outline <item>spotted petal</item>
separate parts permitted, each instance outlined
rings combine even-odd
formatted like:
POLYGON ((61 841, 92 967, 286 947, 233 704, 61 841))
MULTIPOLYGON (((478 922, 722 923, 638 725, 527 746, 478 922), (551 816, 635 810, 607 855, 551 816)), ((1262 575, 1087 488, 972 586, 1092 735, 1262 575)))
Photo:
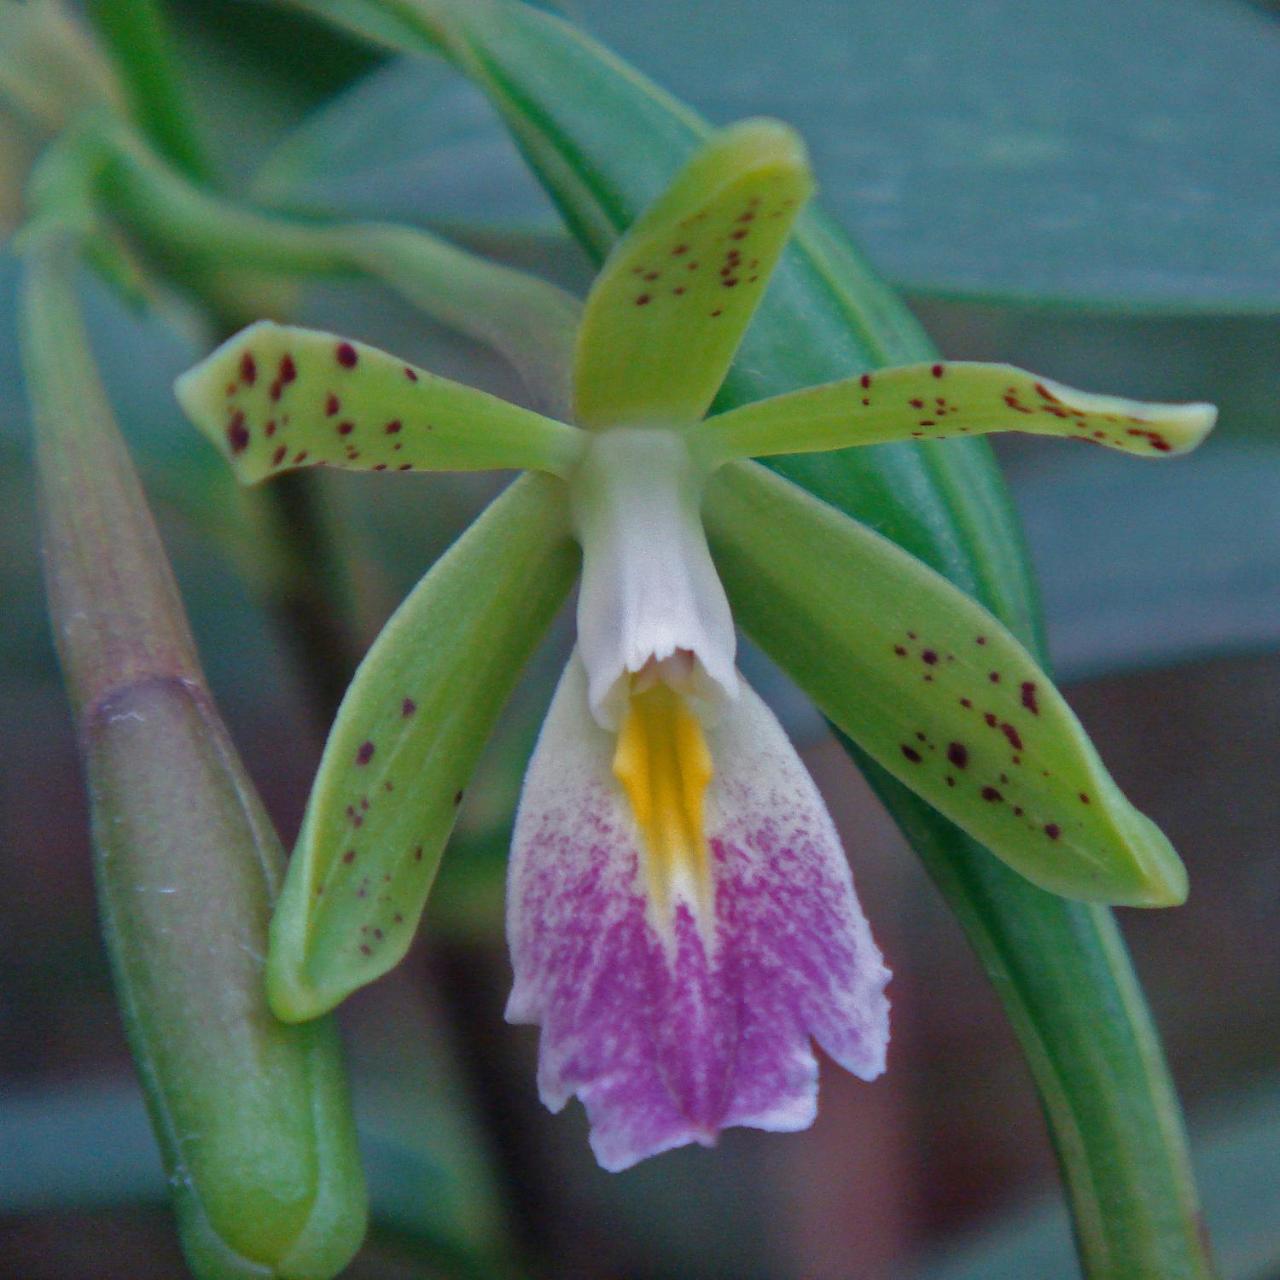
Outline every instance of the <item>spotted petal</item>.
POLYGON ((1187 452, 1200 443, 1216 421, 1213 405, 1148 403, 1079 391, 1008 365, 942 361, 888 369, 755 402, 709 419, 704 429, 691 435, 691 443, 711 465, 730 459, 828 450, 909 439, 933 439, 1011 431, 1068 437, 1140 455, 1157 456, 1187 452))
POLYGON ((574 1093, 582 1099, 592 1125, 592 1146, 603 1168, 619 1171, 650 1155, 691 1142, 710 1144, 729 1125, 784 1131, 805 1128, 815 1115, 817 1075, 811 1036, 839 1063, 867 1080, 882 1072, 888 1035, 885 969, 858 904, 846 860, 822 800, 774 717, 747 686, 707 735, 715 770, 706 801, 712 907, 677 886, 663 904, 649 894, 640 841, 611 765, 615 737, 598 726, 588 708, 585 672, 575 652, 557 691, 528 773, 517 819, 508 896, 508 931, 516 979, 506 1014, 511 1021, 541 1024, 539 1090, 545 1105, 559 1111, 574 1093))
POLYGON ((523 664, 570 588, 578 563, 557 481, 531 475, 518 481, 492 505, 430 571, 387 624, 354 677, 329 737, 272 926, 268 971, 269 998, 277 1015, 291 1022, 314 1017, 397 964, 409 945, 473 767, 523 664))
POLYGON ((578 341, 574 383, 577 420, 586 426, 680 424, 700 419, 720 386, 812 183, 803 143, 791 129, 773 120, 750 120, 720 131, 703 146, 616 246, 603 267, 588 298, 578 341))
POLYGON ((812 697, 822 711, 874 759, 1035 884, 1068 897, 1136 906, 1173 905, 1186 898, 1186 871, 1164 835, 1121 794, 1067 703, 1025 649, 986 609, 896 545, 752 462, 723 467, 710 480, 703 508, 711 547, 737 620, 812 697))
POLYGON ((372 471, 534 469, 567 476, 579 457, 582 434, 577 429, 410 365, 378 349, 321 332, 262 321, 235 335, 178 380, 175 393, 190 418, 227 456, 241 482, 253 483, 285 470, 318 465, 372 471))

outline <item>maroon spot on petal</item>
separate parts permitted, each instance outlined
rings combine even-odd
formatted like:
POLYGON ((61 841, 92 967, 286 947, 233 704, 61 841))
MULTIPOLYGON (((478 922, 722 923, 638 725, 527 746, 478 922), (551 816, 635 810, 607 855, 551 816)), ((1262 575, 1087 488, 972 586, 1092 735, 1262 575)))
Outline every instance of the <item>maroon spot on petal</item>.
POLYGON ((918 410, 924 408, 924 400, 917 398, 915 398, 909 401, 910 408, 911 407, 918 410))
POLYGON ((1021 806, 1014 806, 1012 810, 1014 816, 1019 817, 1023 816, 1024 811, 1021 806))
POLYGON ((404 472, 411 471, 414 466, 410 463, 404 463, 397 466, 397 471, 404 472))
POLYGON ((354 346, 349 342, 340 342, 335 349, 335 358, 342 367, 350 369, 355 367, 358 361, 358 354, 354 346))
POLYGON ((738 277, 732 276, 722 280, 722 286, 726 288, 733 288, 740 282, 738 277))
POLYGON ((967 766, 968 756, 968 750, 964 744, 953 741, 948 745, 947 754, 948 761, 961 770, 967 766))
MULTIPOLYGON (((364 956, 371 956, 371 949, 369 945, 362 943, 359 949, 364 956)), ((358 896, 365 896, 362 891, 358 896)))
POLYGON ((979 645, 982 646, 987 644, 987 637, 984 635, 979 635, 975 638, 975 642, 979 645))
POLYGON ((922 661, 929 665, 936 665, 939 660, 939 656, 936 651, 929 649, 924 649, 921 654, 922 661))
POLYGON ((415 382, 419 381, 417 372, 412 368, 406 365, 403 370, 405 375, 410 381, 415 382))
POLYGON ((340 408, 340 400, 335 394, 329 393, 326 400, 325 410, 326 416, 333 416, 337 414, 340 408))
POLYGON ((956 783, 955 777, 951 775, 947 775, 945 779, 947 787, 954 787, 956 783))
POLYGON ((402 717, 408 717, 413 715, 417 709, 417 704, 412 698, 406 697, 402 700, 401 711, 402 717))
POLYGON ((636 306, 643 306, 648 304, 651 300, 651 295, 647 293, 644 293, 637 296, 634 301, 636 306))
POLYGON ((907 633, 907 638, 914 641, 919 638, 916 632, 909 630, 907 633))
POLYGON ((935 378, 941 378, 944 373, 944 366, 941 364, 934 364, 931 369, 932 376, 935 378))
POLYGON ((393 435, 399 433, 402 429, 402 422, 398 418, 387 423, 384 428, 385 435, 393 435))
POLYGON ((423 857, 423 846, 420 845, 415 847, 413 854, 414 862, 420 862, 423 857))
POLYGON ((907 656, 907 649, 901 645, 894 645, 894 653, 901 658, 907 656))
POLYGON ((922 762, 922 757, 916 749, 907 744, 901 744, 900 748, 903 755, 910 762, 918 764, 922 762))
POLYGON ((672 291, 674 295, 678 296, 682 295, 686 292, 686 288, 683 286, 676 286, 672 291))
POLYGON ((994 713, 988 712, 984 714, 984 719, 987 725, 993 728, 997 726, 998 722, 998 718, 994 713))
POLYGON ((981 795, 984 800, 993 803, 1002 801, 1003 797, 1000 791, 991 786, 986 786, 981 790, 981 795))
POLYGON ((1021 685, 1021 704, 1033 714, 1039 714, 1039 710, 1036 695, 1037 687, 1034 681, 1023 681, 1021 685))
POLYGON ((346 436, 352 433, 355 425, 350 421, 344 420, 336 426, 337 433, 341 436, 346 436))
POLYGON ((387 464, 383 463, 374 464, 373 471, 383 471, 387 470, 387 464))
POLYGON ((299 464, 305 461, 309 455, 307 450, 303 450, 295 454, 293 460, 294 464, 299 464))
POLYGON ((343 855, 342 859, 343 863, 349 865, 355 861, 356 855, 356 849, 348 849, 343 855))
POLYGON ((961 706, 967 709, 972 709, 972 701, 966 697, 962 697, 959 701, 961 706))
POLYGON ((1044 826, 1044 831, 1050 840, 1056 840, 1060 838, 1061 834, 1061 829, 1057 823, 1049 823, 1044 826))
POLYGON ((684 242, 673 247, 671 251, 672 256, 681 256, 688 252, 689 246, 684 242))
POLYGON ((283 460, 287 452, 287 445, 281 444, 274 451, 272 457, 272 466, 279 466, 283 460))
POLYGON ((274 419, 269 419, 265 425, 264 434, 269 438, 275 435, 277 427, 274 419))
POLYGON ((999 672, 995 671, 991 671, 988 675, 988 678, 991 683, 996 684, 1000 683, 1001 677, 999 672))
POLYGON ((372 758, 375 752, 375 746, 372 741, 365 740, 358 749, 355 758, 357 765, 363 766, 368 764, 372 758))
POLYGON ((722 315, 722 309, 717 308, 708 313, 710 318, 716 318, 722 315))
POLYGON ((251 352, 246 350, 241 357, 240 366, 240 378, 247 385, 252 385, 256 382, 257 372, 256 362, 251 352))
POLYGON ((864 389, 869 389, 872 382, 872 375, 869 373, 863 373, 860 378, 860 386, 864 389))
POLYGON ((464 791, 460 789, 455 792, 453 799, 453 803, 455 807, 460 805, 464 796, 464 791))
POLYGON ((1077 794, 1080 802, 1085 805, 1089 805, 1091 802, 1090 796, 1086 792, 1081 792, 1077 794))
POLYGON ((233 454, 239 454, 246 449, 250 441, 250 433, 245 424, 245 417, 243 412, 237 410, 229 422, 227 429, 227 436, 230 447, 233 454))
POLYGON ((1052 403, 1061 403, 1060 399, 1048 390, 1044 384, 1037 381, 1034 385, 1036 392, 1045 400, 1052 403))
POLYGON ((293 382, 297 376, 297 370, 295 362, 291 354, 287 353, 280 360, 278 372, 278 377, 281 384, 286 385, 293 382))

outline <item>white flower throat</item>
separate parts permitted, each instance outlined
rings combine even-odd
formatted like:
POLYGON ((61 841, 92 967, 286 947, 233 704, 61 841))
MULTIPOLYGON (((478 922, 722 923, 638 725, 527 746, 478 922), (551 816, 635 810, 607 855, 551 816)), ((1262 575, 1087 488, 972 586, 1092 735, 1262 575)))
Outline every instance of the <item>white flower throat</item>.
POLYGON ((683 885, 703 899, 709 890, 709 867, 704 830, 705 797, 714 769, 703 726, 714 722, 723 703, 738 698, 732 614, 709 553, 699 512, 703 480, 680 433, 662 428, 614 428, 594 436, 584 461, 571 480, 572 511, 585 562, 578 608, 578 633, 592 715, 602 727, 618 735, 612 770, 624 789, 645 845, 650 886, 665 901, 675 886, 683 885))

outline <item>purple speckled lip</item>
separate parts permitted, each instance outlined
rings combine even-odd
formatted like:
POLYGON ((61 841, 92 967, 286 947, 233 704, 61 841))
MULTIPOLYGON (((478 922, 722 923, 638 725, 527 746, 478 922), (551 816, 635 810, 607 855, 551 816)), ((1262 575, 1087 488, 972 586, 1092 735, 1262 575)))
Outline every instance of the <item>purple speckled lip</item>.
POLYGON ((708 831, 714 889, 712 920, 698 920, 696 901, 678 891, 664 911, 645 892, 640 847, 625 800, 610 771, 614 738, 598 727, 587 709, 584 672, 575 654, 566 670, 529 769, 516 826, 508 900, 508 930, 515 976, 507 1018, 541 1024, 539 1090, 552 1111, 579 1095, 592 1123, 592 1147, 604 1169, 621 1170, 650 1155, 693 1141, 711 1146, 722 1129, 738 1124, 779 1131, 808 1127, 816 1113, 817 1069, 811 1038, 846 1068, 868 1080, 883 1071, 888 1032, 887 973, 858 904, 846 860, 822 800, 772 714, 747 686, 708 736, 716 771, 708 797, 708 831))

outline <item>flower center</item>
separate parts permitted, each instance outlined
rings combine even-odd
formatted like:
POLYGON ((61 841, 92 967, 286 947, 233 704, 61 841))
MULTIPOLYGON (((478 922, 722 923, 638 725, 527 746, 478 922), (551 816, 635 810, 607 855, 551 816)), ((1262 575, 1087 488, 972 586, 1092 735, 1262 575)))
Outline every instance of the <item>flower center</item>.
POLYGON ((712 759, 700 721, 677 685, 687 682, 693 656, 684 651, 661 663, 651 663, 631 677, 630 695, 618 732, 612 770, 625 791, 644 844, 646 873, 653 900, 668 906, 674 889, 680 887, 697 901, 708 906, 710 876, 704 826, 705 793, 713 775, 712 759))

